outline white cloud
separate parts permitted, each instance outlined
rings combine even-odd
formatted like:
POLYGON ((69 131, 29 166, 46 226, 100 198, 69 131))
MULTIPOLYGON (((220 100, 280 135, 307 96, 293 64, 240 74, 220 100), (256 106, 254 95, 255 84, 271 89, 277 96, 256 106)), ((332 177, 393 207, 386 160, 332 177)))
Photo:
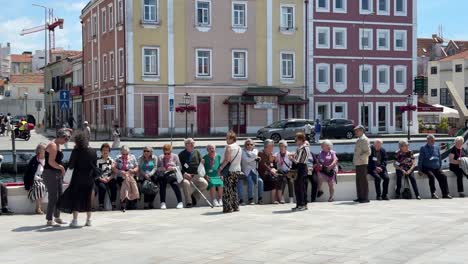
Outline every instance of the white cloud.
POLYGON ((62 8, 67 11, 74 12, 81 12, 81 11, 86 5, 88 1, 76 1, 78 2, 69 3, 65 2, 61 2, 57 5, 61 8, 62 8))
POLYGON ((10 42, 12 46, 12 53, 20 53, 24 51, 32 51, 44 48, 44 34, 40 32, 35 33, 23 36, 19 36, 22 29, 32 28, 40 25, 44 23, 42 22, 33 20, 27 17, 19 17, 14 19, 6 20, 0 22, 0 31, 2 35, 2 43, 10 42))

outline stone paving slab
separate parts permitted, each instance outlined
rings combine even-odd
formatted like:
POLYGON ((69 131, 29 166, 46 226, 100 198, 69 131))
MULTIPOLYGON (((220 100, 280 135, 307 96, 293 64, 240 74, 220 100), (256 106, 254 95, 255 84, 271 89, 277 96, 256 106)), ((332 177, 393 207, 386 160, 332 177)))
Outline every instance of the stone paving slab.
MULTIPOLYGON (((93 227, 83 227, 78 229, 47 227, 43 216, 18 215, 14 216, 0 216, 0 244, 2 264, 13 263, 165 263, 183 264, 188 263, 340 263, 416 264, 423 263, 468 263, 468 199, 438 200, 375 202, 368 204, 356 204, 345 202, 309 204, 309 211, 292 213, 289 205, 241 206, 241 212, 232 214, 221 214, 219 209, 202 208, 119 212, 101 212, 93 214, 93 227)), ((79 218, 80 224, 84 224, 84 213, 79 218)), ((63 219, 70 220, 70 215, 63 215, 63 219)))

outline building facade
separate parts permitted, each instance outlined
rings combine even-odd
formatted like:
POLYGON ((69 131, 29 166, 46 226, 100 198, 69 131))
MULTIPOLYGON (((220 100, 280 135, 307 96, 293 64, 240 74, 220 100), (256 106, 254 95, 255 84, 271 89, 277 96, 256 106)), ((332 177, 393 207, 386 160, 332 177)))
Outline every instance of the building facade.
POLYGON ((103 129, 112 122, 117 122, 127 130, 128 134, 152 136, 169 134, 172 127, 174 133, 183 133, 186 128, 185 114, 176 112, 180 105, 185 103, 195 106, 198 111, 187 113, 187 123, 197 135, 225 133, 229 128, 242 134, 255 133, 257 129, 277 120, 292 117, 304 117, 306 101, 304 97, 304 1, 296 0, 237 1, 191 0, 186 1, 164 0, 96 0, 89 3, 82 11, 83 36, 84 106, 86 118, 103 129))
POLYGON ((11 48, 10 43, 5 44, 7 45, 2 45, 2 43, 0 43, 0 79, 9 77, 10 73, 11 56, 11 48))
MULTIPOLYGON (((355 124, 363 124, 372 134, 389 133, 397 133, 407 131, 407 114, 401 114, 400 107, 406 105, 408 95, 412 94, 412 84, 417 72, 416 37, 416 0, 319 0, 310 2, 308 19, 309 29, 309 66, 308 78, 310 90, 309 98, 311 102, 309 111, 318 119, 343 118, 354 120, 355 124)), ((417 132, 417 122, 413 122, 411 129, 413 133, 417 132)), ((412 120, 416 120, 416 113, 412 113, 412 120)), ((412 103, 416 104, 416 97, 412 103)))
POLYGON ((11 57, 11 65, 10 70, 11 68, 11 74, 17 75, 20 74, 27 74, 32 72, 32 56, 31 52, 24 52, 21 54, 12 54, 11 57))

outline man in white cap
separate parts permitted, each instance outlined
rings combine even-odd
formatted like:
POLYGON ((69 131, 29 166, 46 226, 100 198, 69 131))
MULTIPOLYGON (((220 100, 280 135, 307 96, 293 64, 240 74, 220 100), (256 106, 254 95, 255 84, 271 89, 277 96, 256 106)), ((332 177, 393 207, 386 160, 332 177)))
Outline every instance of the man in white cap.
POLYGON ((90 142, 91 134, 91 129, 90 129, 88 121, 84 121, 83 126, 84 124, 83 132, 85 136, 88 140, 88 142, 90 142))
POLYGON ((357 199, 353 202, 365 203, 369 203, 368 194, 369 190, 368 189, 367 173, 368 161, 371 152, 369 140, 365 134, 365 126, 359 125, 354 128, 355 135, 358 139, 355 146, 355 150, 353 158, 353 163, 356 168, 356 181, 357 199))

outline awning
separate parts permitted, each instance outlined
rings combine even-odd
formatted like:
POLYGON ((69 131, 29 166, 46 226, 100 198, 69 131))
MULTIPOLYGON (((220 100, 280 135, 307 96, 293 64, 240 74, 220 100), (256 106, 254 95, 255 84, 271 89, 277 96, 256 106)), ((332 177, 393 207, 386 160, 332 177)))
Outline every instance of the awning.
POLYGON ((302 97, 296 96, 284 96, 278 98, 278 104, 283 105, 303 105, 307 104, 308 101, 305 99, 300 98, 302 97))
POLYGON ((283 91, 282 89, 274 87, 270 87, 264 86, 266 87, 250 87, 245 90, 244 95, 255 96, 284 96, 288 94, 288 91, 283 91))
POLYGON ((418 107, 417 111, 420 112, 431 112, 429 113, 438 112, 443 112, 443 108, 442 107, 438 107, 428 104, 420 102, 418 102, 418 107))
POLYGON ((224 102, 224 104, 256 104, 255 100, 254 100, 253 96, 229 96, 224 102))
POLYGON ((435 104, 434 107, 439 107, 443 108, 443 111, 438 113, 441 117, 452 118, 458 118, 460 117, 459 112, 455 109, 444 106, 437 104, 435 104))

